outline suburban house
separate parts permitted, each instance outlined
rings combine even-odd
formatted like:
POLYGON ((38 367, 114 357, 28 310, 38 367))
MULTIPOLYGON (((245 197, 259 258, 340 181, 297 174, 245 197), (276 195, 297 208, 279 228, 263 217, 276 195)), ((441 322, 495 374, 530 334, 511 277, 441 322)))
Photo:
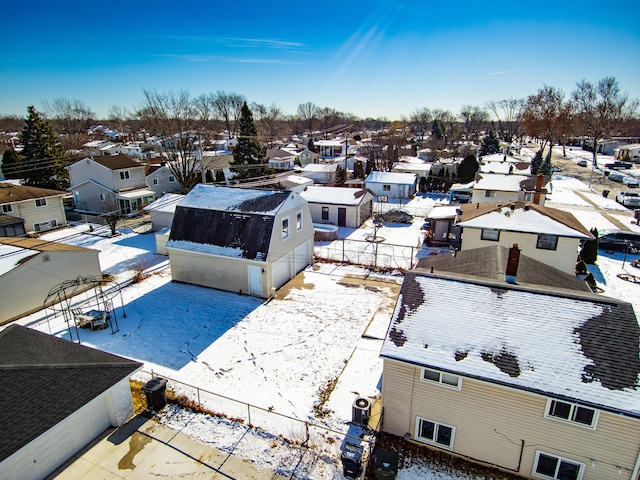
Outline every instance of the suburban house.
POLYGON ((306 146, 302 151, 298 153, 298 158, 301 166, 304 167, 309 164, 318 163, 321 157, 320 155, 309 150, 306 146))
POLYGON ((52 288, 66 280, 71 280, 79 277, 98 276, 102 275, 97 250, 32 238, 0 237, 0 272, 0 324, 6 323, 20 317, 43 308, 45 299, 52 288))
POLYGON ((283 179, 279 179, 279 182, 285 190, 292 191, 299 193, 303 191, 307 187, 313 185, 313 180, 304 176, 291 174, 283 179))
POLYGON ((173 172, 165 165, 149 165, 146 169, 146 174, 145 181, 148 189, 153 191, 157 199, 167 193, 181 192, 182 188, 180 184, 177 180, 173 172))
POLYGON ((163 229, 171 226, 177 204, 185 197, 181 194, 167 193, 142 209, 149 214, 152 225, 152 231, 157 232, 163 229))
POLYGON ((10 183, 0 183, 0 220, 9 236, 18 236, 25 228, 27 232, 42 232, 66 225, 67 223, 63 200, 68 194, 67 192, 10 183), (24 224, 22 229, 20 223, 24 224))
POLYGON ((559 210, 521 202, 512 202, 508 203, 491 203, 467 204, 460 207, 462 211, 457 226, 462 227, 461 251, 498 244, 508 248, 517 243, 524 255, 556 268, 570 274, 574 274, 580 242, 593 239, 593 235, 570 213, 559 210))
POLYGON ((346 155, 346 145, 345 141, 339 140, 319 140, 314 142, 314 145, 319 154, 323 158, 334 158, 346 155))
POLYGON ((267 298, 312 262, 314 230, 307 202, 294 192, 255 190, 198 184, 177 205, 167 247, 170 259, 172 280, 267 298))
POLYGON ((457 224, 461 211, 459 206, 455 205, 437 205, 431 209, 426 217, 425 236, 425 241, 429 247, 450 247, 459 250, 461 242, 461 235, 462 229, 457 224))
POLYGON ((300 174, 314 181, 313 183, 333 185, 335 181, 336 172, 338 165, 337 163, 312 164, 314 163, 305 165, 300 173, 300 174))
POLYGON ((283 149, 268 149, 266 152, 267 163, 269 167, 278 170, 292 170, 294 167, 296 156, 295 154, 283 149))
POLYGON ((300 193, 301 197, 308 202, 312 221, 317 224, 332 224, 341 227, 357 228, 372 216, 374 195, 370 190, 338 187, 308 186, 300 193))
POLYGON ((530 479, 595 480, 612 479, 637 480, 640 468, 640 358, 640 329, 631 304, 588 292, 510 283, 503 280, 433 273, 420 268, 406 273, 392 320, 381 350, 383 362, 382 391, 382 431, 530 479))
POLYGON ((479 161, 479 173, 490 174, 508 174, 531 175, 530 162, 525 162, 520 159, 504 154, 492 154, 481 157, 479 161))
POLYGON ((372 171, 365 180, 365 184, 366 188, 372 191, 376 197, 376 201, 381 202, 385 202, 391 199, 412 199, 418 188, 419 176, 414 173, 400 173, 372 171))
POLYGON ((115 155, 90 158, 85 158, 67 167, 69 172, 71 187, 68 189, 72 192, 76 209, 89 212, 103 213, 119 209, 122 215, 130 215, 140 213, 143 207, 155 200, 156 193, 147 187, 145 175, 145 166, 124 155, 115 155))
POLYGON ((545 187, 549 181, 549 177, 541 174, 536 176, 512 174, 476 174, 476 178, 472 186, 473 187, 470 203, 523 201, 539 205, 544 205, 546 199, 547 191, 545 187))
POLYGON ((2 372, 2 387, 7 394, 0 399, 1 416, 0 427, 3 433, 0 439, 0 478, 7 480, 43 479, 110 427, 122 426, 133 414, 129 377, 142 367, 141 363, 78 344, 18 325, 11 325, 0 332, 0 368, 2 372))
POLYGON ((636 163, 640 163, 640 145, 639 143, 625 145, 620 147, 615 154, 615 159, 619 161, 626 161, 636 163))
POLYGON ((391 171, 395 173, 405 173, 416 174, 425 179, 429 176, 431 170, 432 164, 416 157, 405 156, 400 158, 398 162, 392 167, 391 171))

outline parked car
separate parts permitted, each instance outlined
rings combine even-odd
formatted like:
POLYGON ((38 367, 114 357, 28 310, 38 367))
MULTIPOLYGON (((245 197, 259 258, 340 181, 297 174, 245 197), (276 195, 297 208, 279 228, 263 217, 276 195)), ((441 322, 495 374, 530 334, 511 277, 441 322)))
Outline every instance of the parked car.
POLYGON ((577 162, 577 166, 583 167, 587 167, 587 164, 588 166, 587 160, 582 159, 584 160, 580 160, 577 162))
POLYGON ((605 250, 626 251, 630 253, 635 253, 640 252, 640 233, 618 230, 604 230, 599 232, 598 243, 598 248, 605 250))
POLYGON ((613 181, 621 183, 623 181, 624 177, 624 175, 618 172, 611 172, 608 176, 609 179, 613 181))
POLYGON ((620 192, 616 194, 616 201, 622 205, 629 208, 633 208, 640 207, 640 195, 638 192, 627 190, 620 192))
POLYGON ((605 168, 616 170, 630 169, 634 166, 631 162, 617 161, 616 162, 605 164, 605 168))
POLYGON ((631 176, 625 176, 622 181, 623 184, 630 188, 637 188, 640 186, 640 182, 639 179, 631 176))

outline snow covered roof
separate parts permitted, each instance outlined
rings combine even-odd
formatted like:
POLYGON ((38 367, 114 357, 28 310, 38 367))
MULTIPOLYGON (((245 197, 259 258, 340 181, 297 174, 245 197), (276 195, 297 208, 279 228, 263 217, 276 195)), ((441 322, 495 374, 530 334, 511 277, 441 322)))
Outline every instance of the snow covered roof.
POLYGON ((581 403, 640 418, 640 398, 638 394, 640 366, 639 352, 640 329, 631 304, 589 293, 559 294, 490 281, 480 282, 437 277, 426 273, 412 271, 407 273, 381 352, 381 356, 506 386, 581 403), (456 305, 456 315, 451 315, 451 305, 456 305))
POLYGON ((361 189, 338 187, 308 186, 299 195, 310 203, 316 203, 342 205, 354 206, 359 205, 366 196, 366 194, 370 190, 361 189))
POLYGON ((466 228, 493 229, 498 230, 540 234, 538 233, 585 239, 590 239, 594 237, 585 228, 571 213, 559 210, 522 202, 510 202, 506 204, 487 203, 477 204, 467 204, 462 206, 463 213, 460 221, 457 225, 466 228))
POLYGON ((483 161, 479 168, 482 173, 508 174, 525 175, 531 175, 530 163, 520 162, 514 163, 506 161, 494 162, 496 161, 488 162, 483 161))
POLYGON ((152 211, 172 213, 175 211, 177 205, 184 197, 185 195, 168 193, 164 195, 150 204, 143 209, 146 211, 152 211))
MULTIPOLYGON (((516 192, 523 190, 532 190, 535 188, 537 176, 512 175, 495 173, 482 173, 476 181, 474 185, 474 190, 490 190, 516 192)), ((548 182, 549 177, 544 177, 543 186, 548 182)))
POLYGON ((338 163, 314 164, 312 163, 305 166, 304 165, 303 172, 312 173, 323 173, 332 172, 336 170, 338 166, 338 163))
POLYGON ((367 183, 379 183, 396 184, 405 185, 409 184, 412 185, 416 182, 417 174, 411 173, 385 172, 373 171, 368 175, 365 181, 367 183))
POLYGON ((198 184, 180 201, 179 205, 183 207, 225 211, 233 211, 247 213, 257 213, 275 215, 276 211, 290 194, 281 192, 266 190, 256 190, 240 188, 226 187, 198 184))

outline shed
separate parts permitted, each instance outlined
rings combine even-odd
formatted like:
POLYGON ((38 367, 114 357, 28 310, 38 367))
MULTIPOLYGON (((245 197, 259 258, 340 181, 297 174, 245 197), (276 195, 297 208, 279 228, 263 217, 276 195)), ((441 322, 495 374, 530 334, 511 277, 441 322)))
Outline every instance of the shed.
POLYGON ((308 202, 313 223, 326 224, 332 224, 341 227, 357 228, 370 218, 373 212, 373 192, 367 189, 359 189, 340 187, 309 186, 299 195, 308 202))

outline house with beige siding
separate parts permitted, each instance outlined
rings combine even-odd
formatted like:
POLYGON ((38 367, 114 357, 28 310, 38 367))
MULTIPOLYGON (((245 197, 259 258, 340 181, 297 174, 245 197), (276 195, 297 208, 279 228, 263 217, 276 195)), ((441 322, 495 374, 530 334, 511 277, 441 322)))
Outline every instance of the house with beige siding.
POLYGON ((139 163, 125 155, 112 155, 97 157, 87 157, 66 167, 69 173, 71 186, 68 190, 72 191, 75 209, 87 212, 104 213, 119 209, 122 215, 133 215, 141 212, 143 207, 155 200, 156 193, 147 187, 145 173, 145 165, 139 163))
POLYGON ((530 479, 565 480, 637 480, 640 467, 640 357, 640 329, 631 304, 591 293, 559 288, 538 287, 466 275, 440 274, 421 269, 407 272, 381 352, 383 363, 382 399, 383 409, 382 430, 414 442, 530 479))
POLYGON ((66 280, 72 280, 80 276, 84 277, 101 276, 101 269, 97 250, 32 238, 15 238, 0 237, 0 306, 0 325, 43 308, 45 300, 51 289, 66 280))
POLYGON ((4 182, 0 186, 0 216, 10 216, 0 223, 6 227, 3 232, 9 236, 18 236, 27 232, 43 232, 66 225, 67 223, 63 200, 68 194, 67 192, 4 182))
POLYGON ((340 227, 359 228, 368 218, 372 217, 374 195, 370 190, 339 187, 307 186, 299 195, 308 202, 313 223, 320 224, 332 224, 340 227))
POLYGON ((198 184, 177 205, 166 248, 170 259, 172 280, 266 298, 273 296, 277 290, 312 262, 314 230, 307 202, 294 192, 243 189, 198 184))
POLYGON ((593 239, 593 235, 570 213, 555 209, 522 202, 510 202, 508 203, 494 203, 466 204, 461 206, 462 213, 456 223, 462 230, 461 250, 473 249, 490 245, 498 244, 508 248, 516 243, 525 255, 570 274, 574 273, 580 243, 585 240, 593 239))

